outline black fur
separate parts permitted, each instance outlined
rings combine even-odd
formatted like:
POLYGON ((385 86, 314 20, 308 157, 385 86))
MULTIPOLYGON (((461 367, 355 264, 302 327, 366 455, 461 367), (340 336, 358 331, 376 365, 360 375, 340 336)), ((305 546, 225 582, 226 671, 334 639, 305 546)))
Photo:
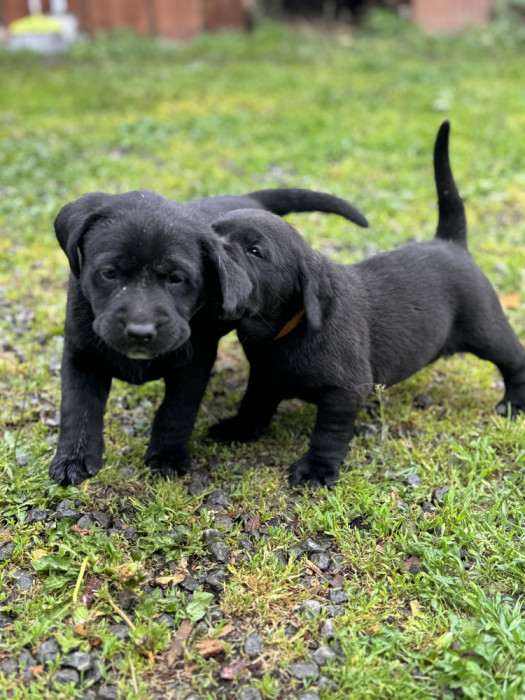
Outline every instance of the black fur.
POLYGON ((55 220, 56 235, 69 260, 71 271, 69 285, 62 367, 62 393, 60 437, 57 452, 50 466, 50 477, 62 484, 77 484, 100 471, 103 453, 103 415, 113 376, 137 384, 163 377, 165 383, 165 397, 154 419, 146 461, 153 470, 167 476, 190 470, 188 441, 216 354, 218 339, 233 327, 228 320, 251 291, 251 283, 245 272, 224 251, 208 222, 222 213, 243 206, 266 208, 281 213, 319 209, 337 212, 365 227, 366 219, 351 205, 331 195, 286 189, 261 191, 241 196, 216 197, 178 204, 152 192, 140 191, 117 195, 92 193, 64 206, 55 220))
POLYGON ((436 237, 429 242, 408 244, 350 266, 337 265, 313 250, 290 224, 264 211, 235 211, 212 223, 233 260, 243 267, 254 288, 243 308, 244 315, 238 325, 238 334, 250 363, 249 384, 237 415, 214 426, 210 435, 226 442, 256 439, 268 424, 282 398, 297 397, 316 404, 319 410, 307 453, 290 467, 290 484, 334 485, 348 448, 359 406, 375 385, 391 386, 439 358, 458 352, 470 352, 497 365, 504 378, 506 389, 498 413, 525 411, 525 351, 507 321, 494 290, 467 250, 464 208, 453 179, 448 159, 448 123, 444 123, 438 133, 434 158, 439 215, 436 237), (302 308, 306 312, 296 328, 278 340, 279 332, 302 308))

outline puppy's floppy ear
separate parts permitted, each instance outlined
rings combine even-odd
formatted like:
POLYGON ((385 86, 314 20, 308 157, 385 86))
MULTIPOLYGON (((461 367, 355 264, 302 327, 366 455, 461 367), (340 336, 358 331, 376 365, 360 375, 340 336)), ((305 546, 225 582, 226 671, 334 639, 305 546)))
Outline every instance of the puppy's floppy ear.
POLYGON ((328 272, 323 264, 309 264, 304 259, 300 261, 299 272, 299 279, 307 321, 312 330, 317 332, 321 329, 324 313, 331 303, 333 292, 332 286, 328 277, 328 272))
POLYGON ((252 284, 247 274, 225 251, 221 240, 212 234, 203 238, 203 247, 207 258, 211 263, 217 275, 222 298, 222 309, 221 318, 226 319, 234 319, 240 315, 247 300, 252 290, 252 284))
POLYGON ((99 192, 95 192, 84 195, 78 199, 64 206, 56 217, 54 224, 57 238, 68 259, 72 273, 78 278, 80 276, 81 262, 79 251, 79 245, 82 237, 89 228, 98 220, 103 217, 103 209, 112 195, 99 192))

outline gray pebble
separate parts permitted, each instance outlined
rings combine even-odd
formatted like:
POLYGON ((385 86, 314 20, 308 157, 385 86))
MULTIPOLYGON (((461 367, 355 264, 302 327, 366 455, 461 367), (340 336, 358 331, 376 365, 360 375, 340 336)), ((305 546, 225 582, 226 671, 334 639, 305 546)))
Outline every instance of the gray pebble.
POLYGON ((330 558, 328 554, 324 552, 314 553, 311 557, 311 561, 316 564, 321 571, 325 571, 329 568, 330 564, 330 558))
POLYGON ((43 521, 47 518, 47 511, 37 508, 36 508, 27 512, 25 517, 24 524, 28 525, 43 521))
POLYGON ((180 587, 185 590, 189 592, 194 592, 198 590, 200 585, 193 576, 187 575, 183 582, 181 582, 180 587))
POLYGON ((295 636, 299 630, 299 628, 294 625, 290 623, 286 626, 284 633, 287 638, 291 638, 295 636))
POLYGON ((225 536, 220 531, 214 528, 209 528, 204 530, 202 534, 204 540, 208 546, 219 539, 221 539, 225 536))
POLYGON ((301 543, 301 547, 303 551, 309 553, 320 552, 324 552, 331 544, 330 542, 322 541, 317 541, 312 538, 308 537, 301 543))
POLYGON ((0 547, 0 561, 5 561, 10 560, 15 549, 15 544, 11 541, 0 547))
POLYGON ((46 664, 55 660, 56 656, 59 652, 59 647, 56 641, 52 639, 43 642, 40 647, 38 654, 38 656, 42 664, 46 664))
POLYGON ((315 663, 319 666, 323 666, 327 664, 331 659, 335 658, 335 653, 329 647, 325 646, 321 646, 311 655, 315 663))
POLYGON ((317 685, 320 690, 325 691, 323 690, 335 692, 339 690, 339 686, 332 680, 323 675, 321 675, 318 680, 317 685))
POLYGON ((246 688, 242 689, 238 696, 238 700, 262 700, 262 696, 260 692, 257 688, 251 687, 246 688))
POLYGON ((28 455, 22 455, 16 457, 17 466, 24 467, 28 465, 30 460, 28 455))
POLYGON ((290 557, 294 559, 299 559, 303 554, 303 550, 301 546, 294 546, 290 551, 290 557))
POLYGON ((242 550, 249 551, 253 551, 255 547, 254 546, 252 542, 246 538, 243 538, 238 541, 238 548, 242 550))
POLYGON ((272 555, 282 567, 286 567, 288 563, 288 556, 284 550, 280 548, 276 550, 275 550, 272 555))
POLYGON ((420 394, 415 398, 414 403, 416 407, 423 409, 427 408, 435 404, 434 400, 431 395, 425 394, 420 394))
POLYGON ((302 694, 298 696, 298 700, 320 700, 319 695, 316 693, 312 691, 306 691, 308 692, 302 694))
POLYGON ((0 664, 0 673, 3 673, 6 677, 14 675, 17 673, 18 669, 16 661, 13 659, 8 659, 0 664))
POLYGON ((139 601, 139 597, 135 592, 130 589, 125 588, 121 590, 118 595, 118 603, 121 608, 125 611, 131 610, 136 606, 139 601))
POLYGON ((54 674, 51 679, 51 684, 66 685, 68 684, 77 685, 79 684, 80 678, 79 673, 75 669, 71 668, 67 668, 65 669, 61 669, 54 674))
POLYGON ((342 615, 345 611, 343 606, 334 604, 335 605, 329 605, 325 607, 325 609, 327 613, 330 617, 336 617, 342 615))
POLYGON ((138 538, 138 535, 136 529, 132 526, 130 526, 123 530, 123 537, 129 542, 136 542, 138 538))
POLYGON ((103 677, 101 664, 97 661, 92 661, 92 667, 84 673, 83 680, 84 678, 84 683, 88 686, 94 685, 94 684, 99 682, 103 677))
POLYGON ((315 664, 307 663, 293 663, 288 666, 288 671, 296 678, 300 680, 311 678, 317 676, 319 672, 318 668, 315 664))
POLYGON ((222 591, 227 578, 225 570, 220 569, 214 569, 205 579, 205 583, 211 588, 216 591, 222 591))
POLYGON ((29 651, 25 650, 20 653, 17 660, 20 671, 24 665, 23 675, 27 678, 32 678, 33 675, 30 669, 31 667, 36 665, 36 660, 29 651))
POLYGON ((76 509, 73 501, 67 500, 62 500, 58 505, 56 509, 55 517, 57 520, 61 520, 65 518, 77 519, 80 515, 80 511, 76 509))
POLYGON ((222 611, 219 606, 215 605, 210 608, 208 612, 208 618, 212 625, 216 625, 218 623, 223 619, 223 615, 222 611))
POLYGON ((35 578, 32 574, 27 571, 20 570, 15 573, 14 578, 15 585, 22 591, 26 591, 30 589, 34 584, 35 578))
POLYGON ((82 515, 77 522, 78 527, 86 529, 90 529, 94 527, 94 522, 92 518, 88 515, 82 515))
POLYGON ((254 656, 258 655, 261 651, 262 647, 263 639, 258 633, 254 632, 247 637, 245 644, 245 653, 249 656, 254 656))
POLYGON ((330 600, 333 604, 338 605, 342 605, 348 601, 349 597, 347 593, 341 589, 332 589, 330 592, 330 600))
POLYGON ((444 485, 442 486, 437 488, 433 491, 432 498, 435 502, 440 503, 442 503, 444 499, 445 494, 451 489, 448 485, 444 485))
POLYGON ((91 515, 94 522, 98 524, 101 528, 106 530, 110 527, 111 521, 111 517, 107 514, 103 512, 98 511, 94 511, 91 515))
POLYGON ((175 628, 175 622, 173 616, 167 615, 169 614, 164 613, 157 619, 158 623, 161 623, 172 629, 175 628))
POLYGON ((223 506, 229 506, 232 502, 230 498, 226 493, 226 492, 219 488, 217 488, 209 494, 206 500, 207 504, 211 504, 223 506))
POLYGON ((91 668, 92 664, 92 660, 90 655, 85 652, 75 652, 65 657, 62 661, 62 665, 77 670, 78 672, 82 672, 86 671, 91 668))
POLYGON ((229 532, 233 526, 232 519, 226 515, 217 515, 214 520, 216 527, 229 532))
POLYGON ((97 692, 97 696, 98 700, 118 700, 118 689, 114 686, 104 685, 100 686, 97 692))
POLYGON ((128 638, 129 634, 128 627, 123 624, 113 624, 108 626, 108 632, 114 635, 119 639, 123 640, 128 638))
POLYGON ((406 483, 411 486, 418 486, 421 484, 421 480, 420 476, 416 473, 410 473, 406 478, 406 483))
POLYGON ((332 621, 328 619, 323 622, 320 632, 321 636, 328 640, 336 638, 336 632, 332 621))
POLYGON ((321 604, 317 601, 307 601, 302 602, 300 606, 300 612, 304 614, 306 617, 313 618, 317 616, 321 613, 321 604))
POLYGON ((226 564, 229 558, 229 553, 227 545, 220 541, 215 541, 210 547, 211 558, 216 562, 226 564))

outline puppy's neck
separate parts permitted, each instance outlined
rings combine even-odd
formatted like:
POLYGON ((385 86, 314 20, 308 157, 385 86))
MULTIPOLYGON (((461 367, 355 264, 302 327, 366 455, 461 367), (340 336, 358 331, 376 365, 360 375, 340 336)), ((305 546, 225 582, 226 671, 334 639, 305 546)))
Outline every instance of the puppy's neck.
POLYGON ((259 313, 247 316, 239 321, 237 329, 239 338, 242 343, 248 342, 263 343, 269 343, 278 342, 282 339, 290 336, 297 331, 297 327, 301 325, 305 315, 305 311, 301 298, 293 298, 274 314, 268 313, 259 313))

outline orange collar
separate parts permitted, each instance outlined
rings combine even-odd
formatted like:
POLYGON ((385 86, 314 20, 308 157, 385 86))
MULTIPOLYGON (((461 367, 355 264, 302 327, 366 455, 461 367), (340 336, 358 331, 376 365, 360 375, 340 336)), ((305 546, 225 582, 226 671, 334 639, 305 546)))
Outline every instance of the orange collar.
POLYGON ((305 314, 305 310, 301 309, 283 326, 279 333, 275 336, 274 340, 280 339, 284 337, 297 327, 302 318, 305 314))

